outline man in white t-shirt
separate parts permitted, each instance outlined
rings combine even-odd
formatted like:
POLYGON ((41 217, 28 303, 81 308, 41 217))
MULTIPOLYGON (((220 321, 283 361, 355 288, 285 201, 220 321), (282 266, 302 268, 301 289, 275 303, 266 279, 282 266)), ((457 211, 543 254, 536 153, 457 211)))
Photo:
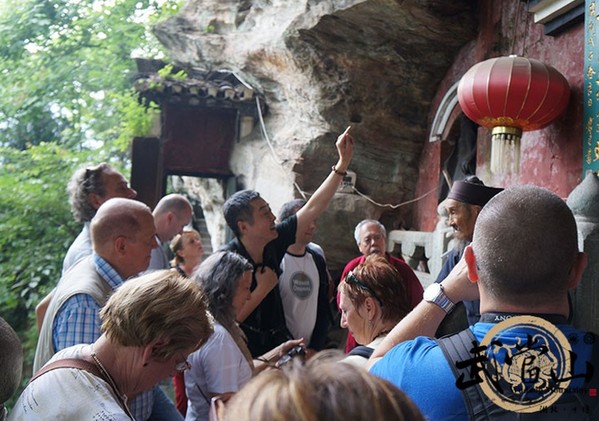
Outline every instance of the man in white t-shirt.
MULTIPOLYGON (((320 350, 326 346, 328 329, 332 320, 328 304, 328 294, 329 278, 323 251, 318 244, 310 243, 316 230, 316 224, 314 220, 303 232, 297 232, 295 243, 289 246, 281 263, 282 273, 279 277, 279 288, 287 327, 294 338, 303 338, 309 349, 320 350)), ((280 210, 279 221, 282 221, 294 214, 307 202, 301 199, 295 199, 284 204, 280 210)))

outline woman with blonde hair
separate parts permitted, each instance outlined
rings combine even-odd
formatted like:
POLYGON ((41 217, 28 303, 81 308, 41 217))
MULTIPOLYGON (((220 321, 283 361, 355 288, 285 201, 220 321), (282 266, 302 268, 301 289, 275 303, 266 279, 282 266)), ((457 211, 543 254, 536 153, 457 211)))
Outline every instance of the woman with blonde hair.
POLYGON ((371 420, 384 421, 425 421, 420 411, 406 395, 390 383, 372 375, 365 370, 349 364, 341 364, 328 358, 319 358, 319 352, 304 365, 295 362, 281 370, 269 370, 255 377, 230 399, 223 411, 222 421, 282 420, 291 421, 309 421, 332 420, 355 421, 371 420))
POLYGON ((361 366, 365 365, 368 357, 390 331, 409 311, 409 307, 403 280, 398 272, 384 257, 374 254, 367 257, 364 262, 349 272, 339 286, 340 297, 339 306, 342 313, 340 324, 342 328, 347 328, 359 344, 363 345, 352 350, 344 361, 361 366))
POLYGON ((46 420, 51 419, 74 420, 94 420, 99 419, 122 420, 133 419, 127 404, 128 400, 143 391, 151 389, 162 379, 189 368, 188 355, 205 343, 213 332, 212 319, 207 311, 202 291, 194 281, 183 278, 172 270, 160 270, 127 281, 117 289, 100 312, 102 335, 92 344, 80 344, 59 351, 33 378, 16 403, 9 419, 46 420))
POLYGON ((171 262, 171 267, 175 268, 182 276, 190 277, 196 267, 200 264, 203 254, 203 250, 200 233, 194 229, 186 229, 181 234, 177 234, 172 240, 170 244, 170 250, 174 253, 174 257, 171 262))

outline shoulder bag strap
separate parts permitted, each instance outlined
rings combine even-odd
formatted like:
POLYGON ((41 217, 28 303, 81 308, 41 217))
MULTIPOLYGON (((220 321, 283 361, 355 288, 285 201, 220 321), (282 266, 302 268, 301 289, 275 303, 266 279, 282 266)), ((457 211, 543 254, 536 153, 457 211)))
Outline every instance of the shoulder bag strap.
POLYGON ((87 371, 96 376, 101 378, 105 380, 103 376, 95 364, 85 360, 76 358, 69 358, 57 360, 51 363, 47 364, 38 371, 29 381, 29 384, 39 377, 46 373, 55 369, 62 368, 75 368, 87 371))
POLYGON ((375 349, 365 346, 359 345, 352 349, 348 354, 348 356, 359 356, 368 359, 372 354, 374 350, 375 349))
POLYGON ((127 414, 132 418, 126 403, 119 394, 112 384, 112 382, 107 379, 94 363, 83 359, 75 358, 66 358, 57 360, 44 366, 29 380, 29 384, 41 376, 53 370, 63 368, 74 368, 86 371, 99 378, 105 381, 113 391, 119 402, 127 414))

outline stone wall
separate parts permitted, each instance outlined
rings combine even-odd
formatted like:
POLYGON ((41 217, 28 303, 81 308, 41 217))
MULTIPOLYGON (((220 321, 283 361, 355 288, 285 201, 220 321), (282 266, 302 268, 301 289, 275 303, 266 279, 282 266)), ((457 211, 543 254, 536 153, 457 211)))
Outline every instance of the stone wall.
MULTIPOLYGON (((293 183, 310 194, 326 176, 336 159, 334 143, 337 136, 349 124, 357 141, 355 157, 350 168, 357 173, 357 188, 377 202, 395 204, 414 198, 420 155, 427 136, 429 110, 438 85, 461 47, 476 35, 475 2, 464 0, 449 1, 437 0, 376 1, 338 0, 265 0, 243 1, 221 0, 193 0, 186 3, 180 14, 156 26, 153 30, 176 64, 208 70, 224 69, 232 71, 265 96, 268 107, 265 124, 276 158, 257 124, 250 135, 240 140, 233 153, 232 166, 241 187, 258 189, 276 211, 283 202, 299 195, 293 183)), ((354 225, 363 218, 381 218, 388 229, 410 228, 411 206, 393 209, 376 205, 355 194, 338 194, 326 215, 321 218, 316 241, 323 246, 332 270, 337 271, 358 252, 352 234, 354 225)))

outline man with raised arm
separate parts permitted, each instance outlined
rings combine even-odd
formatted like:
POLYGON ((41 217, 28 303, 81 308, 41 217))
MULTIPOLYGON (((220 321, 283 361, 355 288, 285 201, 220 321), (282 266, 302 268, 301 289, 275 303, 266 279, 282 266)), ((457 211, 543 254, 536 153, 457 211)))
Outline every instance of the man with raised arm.
POLYGON ((349 128, 339 136, 336 143, 339 159, 332 168, 331 172, 308 201, 298 212, 279 224, 275 224, 276 219, 268 204, 255 190, 244 190, 234 194, 224 203, 224 213, 226 221, 236 238, 223 247, 223 249, 236 252, 247 258, 255 266, 249 301, 244 305, 242 314, 238 316, 238 321, 248 339, 248 346, 253 356, 259 356, 288 339, 290 335, 287 330, 280 295, 277 287, 281 261, 288 247, 296 241, 296 233, 305 231, 327 208, 349 166, 353 153, 353 139, 349 133, 349 128))

